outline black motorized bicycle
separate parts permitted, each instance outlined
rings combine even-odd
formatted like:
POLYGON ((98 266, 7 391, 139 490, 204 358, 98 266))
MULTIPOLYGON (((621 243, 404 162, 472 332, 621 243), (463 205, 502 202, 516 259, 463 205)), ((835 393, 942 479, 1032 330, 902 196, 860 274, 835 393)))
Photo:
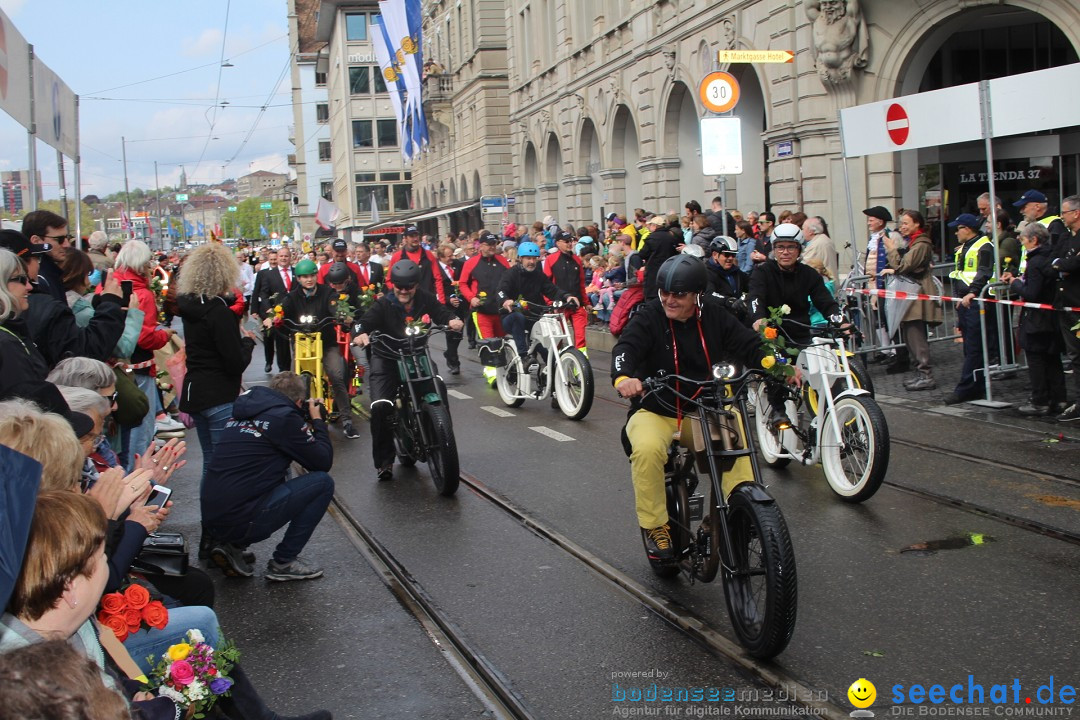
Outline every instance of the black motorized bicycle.
POLYGON ((395 400, 394 433, 397 456, 401 465, 412 466, 417 462, 426 462, 437 491, 444 496, 453 496, 459 485, 459 464, 457 448, 444 383, 437 374, 428 350, 429 337, 438 329, 415 327, 406 327, 406 337, 398 338, 374 331, 369 337, 373 354, 396 363, 401 383, 395 400))
POLYGON ((762 483, 753 434, 746 431, 747 399, 751 379, 782 383, 760 369, 750 369, 738 375, 732 365, 715 365, 710 380, 696 380, 674 374, 643 380, 647 394, 666 388, 677 397, 686 422, 694 422, 694 447, 688 449, 673 441, 665 469, 665 487, 675 562, 670 564, 649 559, 655 573, 665 578, 684 573, 690 581, 711 582, 720 573, 729 615, 740 644, 755 658, 768 659, 782 652, 792 637, 797 616, 797 581, 794 549, 781 509, 762 483), (747 458, 753 477, 728 488, 723 479, 739 458, 747 458), (708 476, 708 484, 699 488, 699 472, 708 476))

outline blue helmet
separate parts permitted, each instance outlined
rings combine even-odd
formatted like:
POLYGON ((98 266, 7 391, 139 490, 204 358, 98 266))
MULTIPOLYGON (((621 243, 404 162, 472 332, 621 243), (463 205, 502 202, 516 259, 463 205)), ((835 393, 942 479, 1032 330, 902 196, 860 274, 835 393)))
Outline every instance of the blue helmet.
POLYGON ((540 257, 540 248, 536 243, 529 241, 524 241, 518 247, 518 257, 540 257))

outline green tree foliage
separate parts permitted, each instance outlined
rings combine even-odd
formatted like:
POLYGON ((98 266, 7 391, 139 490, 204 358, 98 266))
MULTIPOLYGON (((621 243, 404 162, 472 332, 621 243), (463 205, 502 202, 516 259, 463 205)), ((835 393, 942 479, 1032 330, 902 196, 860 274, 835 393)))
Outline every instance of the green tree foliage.
MULTIPOLYGON (((38 203, 37 210, 47 210, 69 218, 69 232, 75 235, 75 201, 68 199, 67 203, 67 212, 65 212, 59 200, 47 200, 38 203)), ((92 207, 80 201, 79 206, 79 215, 81 222, 81 234, 85 237, 96 229, 92 207)))
POLYGON ((225 214, 235 217, 229 223, 228 230, 232 231, 232 223, 234 219, 237 227, 235 232, 226 232, 226 235, 258 240, 261 236, 260 226, 264 226, 269 233, 276 232, 280 235, 292 233, 292 225, 289 214, 290 207, 288 202, 280 200, 270 201, 258 198, 250 198, 237 204, 237 212, 225 214), (261 205, 268 202, 273 206, 270 210, 261 209, 261 205))

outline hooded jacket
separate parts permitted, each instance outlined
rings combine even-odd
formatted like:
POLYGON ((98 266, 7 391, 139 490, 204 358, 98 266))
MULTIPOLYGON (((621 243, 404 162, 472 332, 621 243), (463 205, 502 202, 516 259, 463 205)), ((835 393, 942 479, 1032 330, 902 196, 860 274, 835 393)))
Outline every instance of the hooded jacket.
POLYGON ((229 307, 228 299, 220 296, 208 297, 187 294, 178 296, 177 302, 186 340, 186 372, 179 401, 180 410, 189 413, 195 413, 215 406, 233 402, 240 392, 242 375, 250 361, 255 342, 239 334, 239 320, 229 307))
POLYGON ((96 311, 85 327, 79 327, 74 314, 66 301, 58 301, 46 292, 32 292, 29 296, 29 308, 23 315, 31 337, 50 368, 66 357, 84 356, 106 362, 113 356, 114 350, 124 331, 125 323, 125 310, 120 306, 121 298, 115 295, 103 293, 96 296, 92 302, 96 311))
POLYGON ((286 470, 293 461, 310 471, 329 471, 333 464, 333 449, 325 422, 321 420, 308 421, 299 407, 284 395, 267 387, 256 386, 236 398, 233 409, 233 417, 226 424, 216 445, 207 475, 214 480, 202 490, 201 505, 204 524, 236 526, 251 521, 262 497, 285 481, 286 470))
POLYGON ((0 323, 0 400, 9 398, 13 389, 24 382, 45 380, 48 370, 46 363, 30 336, 25 323, 21 317, 14 317, 0 323))

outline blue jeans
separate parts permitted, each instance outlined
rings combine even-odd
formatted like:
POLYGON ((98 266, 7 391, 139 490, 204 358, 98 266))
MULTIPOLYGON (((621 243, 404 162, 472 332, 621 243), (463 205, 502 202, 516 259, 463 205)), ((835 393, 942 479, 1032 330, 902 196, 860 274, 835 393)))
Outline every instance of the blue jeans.
POLYGON ((202 471, 200 483, 200 498, 204 490, 208 468, 212 458, 213 452, 227 421, 232 417, 233 403, 229 402, 211 407, 192 414, 194 421, 203 457, 202 471))
POLYGON ((535 320, 527 319, 523 313, 519 312, 512 312, 502 317, 502 322, 504 331, 512 335, 519 355, 524 356, 528 350, 527 337, 527 333, 535 323, 535 320))
POLYGON ((214 526, 209 529, 214 537, 239 546, 246 546, 269 538, 279 529, 288 524, 285 534, 273 553, 274 561, 283 564, 290 562, 298 556, 324 515, 334 493, 334 480, 327 472, 313 472, 286 481, 267 493, 258 504, 250 522, 234 526, 214 526))
POLYGON ((136 454, 143 455, 156 435, 155 424, 157 415, 162 409, 154 375, 135 372, 132 376, 136 385, 148 398, 149 410, 140 424, 131 428, 129 443, 124 448, 127 454, 125 468, 129 473, 133 470, 136 454))
POLYGON ((148 673, 157 663, 170 646, 187 641, 186 634, 189 629, 197 629, 202 633, 207 643, 217 649, 218 641, 219 621, 213 610, 204 606, 184 606, 169 609, 169 621, 164 629, 142 629, 128 637, 122 644, 143 672, 148 673), (152 656, 152 661, 148 663, 147 656, 152 656))

